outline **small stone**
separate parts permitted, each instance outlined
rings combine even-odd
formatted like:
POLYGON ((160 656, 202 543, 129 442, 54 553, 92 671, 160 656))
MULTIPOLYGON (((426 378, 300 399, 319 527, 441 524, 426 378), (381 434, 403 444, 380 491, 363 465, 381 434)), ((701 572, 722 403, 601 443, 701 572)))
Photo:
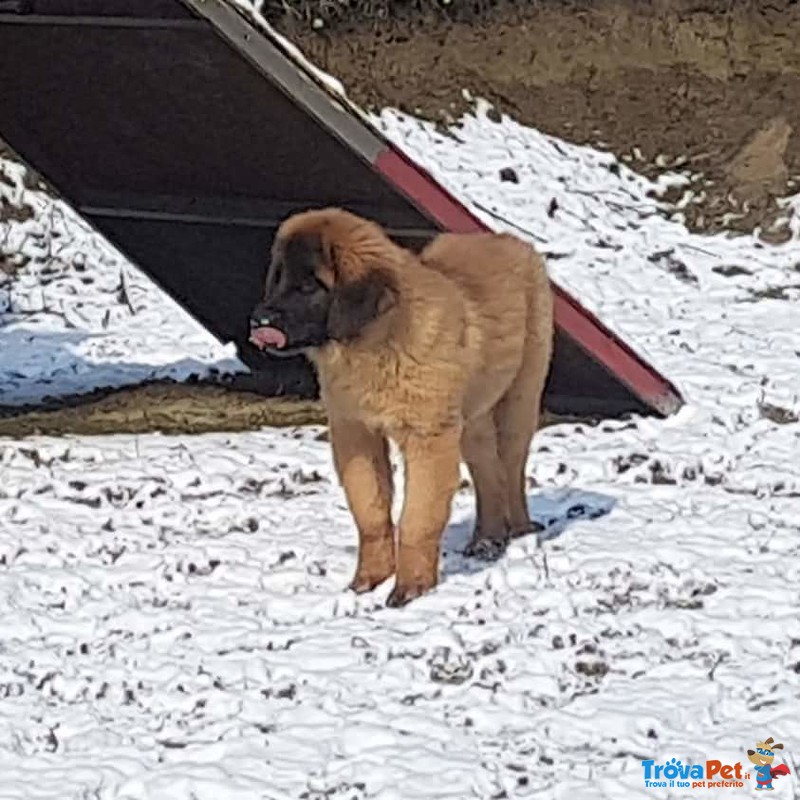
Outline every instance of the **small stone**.
POLYGON ((466 655, 453 652, 449 647, 437 647, 429 661, 430 671, 430 678, 433 682, 451 684, 462 684, 472 677, 474 669, 472 662, 466 655))
POLYGON ((500 178, 502 182, 509 182, 517 184, 519 183, 519 179, 517 174, 513 168, 509 167, 506 167, 500 170, 500 178))
POLYGON ((502 116, 500 112, 496 107, 492 106, 486 110, 486 117, 491 121, 499 124, 502 120, 502 116))

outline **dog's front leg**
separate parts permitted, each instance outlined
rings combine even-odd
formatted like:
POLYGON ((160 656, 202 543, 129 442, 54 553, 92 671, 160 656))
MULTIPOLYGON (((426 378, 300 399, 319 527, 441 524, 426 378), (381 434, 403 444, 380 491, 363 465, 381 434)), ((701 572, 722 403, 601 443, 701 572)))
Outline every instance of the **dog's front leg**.
POLYGON ((403 436, 399 443, 405 462, 405 490, 404 505, 399 526, 396 584, 387 601, 388 606, 399 607, 436 586, 438 579, 440 546, 442 534, 450 516, 453 497, 459 484, 460 442, 460 429, 454 428, 433 436, 412 435, 403 436))
POLYGON ((330 423, 330 436, 337 474, 343 486, 350 510, 355 520, 359 536, 358 567, 349 588, 358 593, 370 591, 392 575, 395 570, 395 553, 394 532, 391 515, 393 489, 387 439, 356 420, 340 420, 331 418, 330 423))

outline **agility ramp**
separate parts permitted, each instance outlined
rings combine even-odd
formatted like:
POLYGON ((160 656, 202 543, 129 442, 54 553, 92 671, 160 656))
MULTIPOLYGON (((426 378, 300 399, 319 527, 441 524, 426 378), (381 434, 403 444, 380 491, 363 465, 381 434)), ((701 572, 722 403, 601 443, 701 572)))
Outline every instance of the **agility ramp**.
MULTIPOLYGON (((333 204, 379 221, 402 244, 416 248, 438 230, 481 231, 487 227, 424 171, 377 132, 366 117, 328 85, 285 41, 222 0, 0 0, 0 135, 92 225, 223 342, 234 342, 243 361, 260 375, 263 392, 309 394, 316 388, 310 366, 302 359, 277 359, 264 355, 248 344, 248 314, 262 290, 268 250, 277 227, 289 213, 333 204)), ((669 415, 683 403, 675 387, 556 284, 556 352, 543 404, 552 414, 616 416, 629 412, 669 415)))

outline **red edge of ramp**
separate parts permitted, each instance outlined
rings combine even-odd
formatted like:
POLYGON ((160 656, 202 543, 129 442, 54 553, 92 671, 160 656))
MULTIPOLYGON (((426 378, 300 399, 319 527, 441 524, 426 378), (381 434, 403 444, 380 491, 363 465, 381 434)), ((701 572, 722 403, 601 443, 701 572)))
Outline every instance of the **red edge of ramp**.
MULTIPOLYGON (((669 416, 681 407, 683 400, 675 387, 639 356, 622 340, 602 324, 598 318, 582 306, 551 279, 554 295, 556 324, 561 328, 581 347, 618 378, 642 401, 664 416, 669 416)), ((388 142, 387 148, 380 152, 374 162, 374 167, 409 197, 425 209, 448 230, 455 233, 490 231, 489 227, 483 223, 445 189, 425 170, 388 142)))

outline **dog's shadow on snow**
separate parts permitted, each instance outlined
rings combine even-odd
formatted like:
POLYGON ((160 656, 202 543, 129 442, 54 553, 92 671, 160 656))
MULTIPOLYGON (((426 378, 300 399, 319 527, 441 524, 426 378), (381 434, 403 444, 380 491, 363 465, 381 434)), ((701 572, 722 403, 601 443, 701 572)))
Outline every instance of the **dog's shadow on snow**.
MULTIPOLYGON (((531 519, 542 529, 524 536, 543 543, 557 538, 564 534, 574 522, 599 519, 609 514, 617 503, 616 498, 601 493, 571 488, 539 491, 528 495, 528 506, 531 519)), ((467 556, 464 552, 472 537, 475 521, 474 516, 467 516, 462 520, 451 524, 446 531, 442 543, 443 563, 442 574, 445 579, 450 575, 477 574, 497 562, 467 556)))

